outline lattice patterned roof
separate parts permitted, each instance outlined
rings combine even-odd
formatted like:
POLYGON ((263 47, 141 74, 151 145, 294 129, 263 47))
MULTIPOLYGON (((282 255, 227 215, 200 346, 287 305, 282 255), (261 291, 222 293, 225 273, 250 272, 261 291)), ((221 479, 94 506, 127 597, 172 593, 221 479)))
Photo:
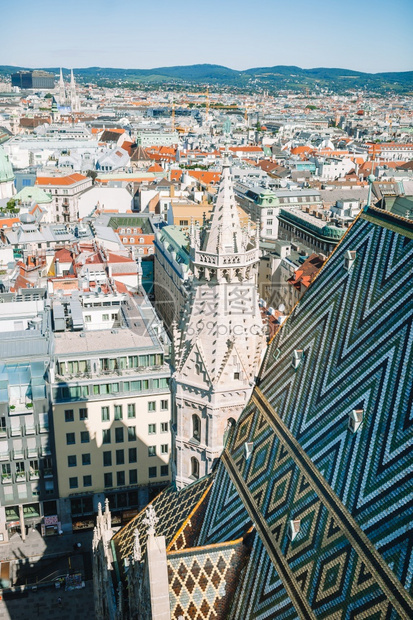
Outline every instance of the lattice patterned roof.
MULTIPOLYGON (((178 492, 174 487, 170 487, 158 495, 151 503, 159 520, 156 526, 156 535, 165 536, 167 546, 193 510, 206 496, 213 483, 213 475, 204 477, 178 492)), ((115 547, 118 562, 123 566, 123 560, 130 558, 132 553, 135 529, 139 529, 141 549, 143 555, 146 548, 147 530, 143 522, 145 515, 145 508, 114 536, 112 540, 115 547)))
POLYGON ((251 401, 241 416, 220 464, 199 539, 202 545, 228 540, 251 519, 258 534, 244 580, 234 601, 229 618, 287 617, 324 618, 405 618, 413 616, 412 551, 413 512, 412 463, 413 292, 411 282, 413 259, 413 223, 370 208, 359 217, 270 345, 251 401), (363 412, 361 424, 356 430, 350 426, 352 411, 363 412), (354 262, 349 268, 347 252, 354 252, 354 262), (291 520, 297 535, 292 539, 291 520), (296 352, 303 352, 297 364, 296 352))

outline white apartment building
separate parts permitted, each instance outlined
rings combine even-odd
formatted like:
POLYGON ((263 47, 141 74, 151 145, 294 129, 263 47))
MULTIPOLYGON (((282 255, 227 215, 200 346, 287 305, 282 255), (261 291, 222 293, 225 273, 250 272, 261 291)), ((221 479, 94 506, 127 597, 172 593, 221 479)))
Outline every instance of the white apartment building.
POLYGON ((47 206, 49 217, 48 223, 65 223, 78 221, 79 217, 78 206, 79 196, 92 186, 92 179, 79 173, 73 173, 69 175, 60 175, 38 176, 35 184, 52 196, 52 203, 47 206))

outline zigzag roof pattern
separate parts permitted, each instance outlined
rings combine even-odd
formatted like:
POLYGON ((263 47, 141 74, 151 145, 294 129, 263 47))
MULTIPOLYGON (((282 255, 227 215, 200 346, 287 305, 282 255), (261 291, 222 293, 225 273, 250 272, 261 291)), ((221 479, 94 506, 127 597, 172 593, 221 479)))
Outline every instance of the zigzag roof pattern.
POLYGON ((242 577, 228 618, 407 618, 413 616, 412 582, 413 498, 412 478, 413 400, 413 296, 412 277, 413 255, 413 223, 368 208, 355 223, 269 346, 253 397, 237 423, 220 464, 197 544, 206 545, 235 539, 252 522, 257 532, 250 559, 242 577), (298 522, 298 534, 292 539, 290 521, 298 522), (354 411, 361 425, 349 429, 354 411))
MULTIPOLYGON (((156 535, 165 536, 167 546, 176 534, 185 523, 192 511, 202 503, 209 491, 213 482, 213 476, 207 476, 178 491, 174 486, 170 486, 159 494, 151 503, 159 520, 156 526, 156 535)), ((123 570, 124 561, 132 556, 135 532, 138 528, 140 536, 140 543, 143 555, 146 549, 147 529, 143 522, 147 509, 143 509, 139 514, 113 536, 112 541, 119 567, 123 570)))

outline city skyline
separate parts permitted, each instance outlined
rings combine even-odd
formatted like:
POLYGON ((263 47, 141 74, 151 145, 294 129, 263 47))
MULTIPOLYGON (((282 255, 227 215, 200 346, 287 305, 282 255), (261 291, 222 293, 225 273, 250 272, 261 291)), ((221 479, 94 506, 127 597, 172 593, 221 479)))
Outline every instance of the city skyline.
POLYGON ((110 17, 113 6, 106 0, 99 2, 93 0, 86 5, 76 0, 71 4, 71 13, 76 19, 68 19, 66 6, 43 0, 40 11, 26 0, 19 0, 2 11, 10 23, 18 23, 18 37, 13 27, 4 33, 1 64, 32 67, 71 66, 80 68, 93 66, 149 69, 159 67, 198 64, 217 64, 239 70, 280 65, 298 66, 302 68, 334 67, 372 73, 412 70, 413 46, 408 25, 413 17, 413 4, 407 0, 396 0, 392 6, 392 13, 401 19, 386 20, 386 5, 384 0, 376 1, 373 12, 370 5, 349 0, 344 14, 338 4, 319 0, 310 6, 302 0, 296 0, 293 15, 289 5, 263 0, 253 7, 244 0, 236 3, 232 0, 224 4, 211 0, 208 5, 190 6, 180 0, 171 5, 162 0, 154 6, 123 0, 118 3, 114 22, 110 17), (384 34, 391 45, 377 45, 377 33, 384 34), (48 36, 32 36, 44 29, 48 36))

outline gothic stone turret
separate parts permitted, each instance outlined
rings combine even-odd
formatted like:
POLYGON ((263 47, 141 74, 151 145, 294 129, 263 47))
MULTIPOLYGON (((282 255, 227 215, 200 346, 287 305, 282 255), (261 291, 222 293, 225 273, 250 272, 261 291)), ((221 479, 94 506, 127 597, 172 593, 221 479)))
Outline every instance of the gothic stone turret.
POLYGON ((230 422, 237 420, 249 397, 259 365, 264 342, 256 284, 259 255, 258 231, 254 237, 249 227, 243 228, 240 223, 228 161, 226 158, 216 202, 210 222, 201 229, 191 226, 191 265, 194 275, 191 292, 173 339, 175 371, 172 384, 175 398, 174 427, 176 432, 175 471, 177 486, 183 486, 195 479, 210 472, 214 461, 222 453, 225 432, 230 422))

